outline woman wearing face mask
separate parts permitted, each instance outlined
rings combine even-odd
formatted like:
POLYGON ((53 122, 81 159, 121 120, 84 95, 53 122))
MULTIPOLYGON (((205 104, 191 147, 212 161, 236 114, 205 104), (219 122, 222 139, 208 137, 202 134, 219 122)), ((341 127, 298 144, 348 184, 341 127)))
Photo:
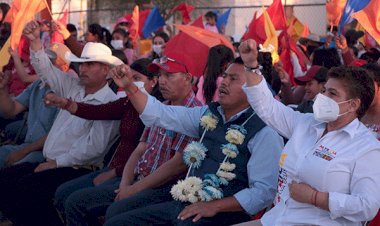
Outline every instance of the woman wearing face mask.
POLYGON ((136 52, 132 47, 132 46, 129 41, 129 36, 128 32, 121 28, 118 28, 113 31, 112 36, 111 46, 115 49, 118 50, 122 50, 126 56, 128 60, 128 63, 131 64, 136 60, 136 52))
MULTIPOLYGON (((127 97, 106 104, 98 105, 93 105, 75 102, 52 94, 48 94, 45 99, 50 105, 54 105, 71 113, 79 117, 90 120, 121 120, 120 127, 120 142, 109 165, 103 169, 78 178, 63 184, 56 190, 55 204, 59 211, 64 212, 64 204, 69 195, 73 192, 82 188, 97 187, 98 190, 101 190, 103 185, 108 186, 114 183, 119 183, 121 178, 124 166, 130 155, 136 147, 144 128, 138 114, 131 103, 129 102, 127 97)), ((158 89, 158 79, 157 74, 148 71, 147 67, 152 61, 148 59, 139 59, 130 66, 133 74, 133 78, 138 87, 155 96, 160 97, 160 93, 158 89)), ((134 95, 132 93, 128 95, 134 95)))
POLYGON ((169 36, 164 32, 159 32, 157 33, 156 33, 152 40, 152 52, 146 57, 149 58, 153 59, 160 58, 163 54, 163 52, 165 48, 166 43, 169 41, 169 36))
POLYGON ((279 162, 280 170, 277 195, 275 199, 276 205, 258 221, 248 222, 247 225, 279 225, 283 226, 292 225, 335 225, 358 226, 364 221, 372 219, 380 208, 380 194, 377 190, 380 186, 380 167, 378 163, 380 156, 380 144, 366 127, 359 120, 369 107, 374 97, 374 83, 365 70, 358 68, 343 66, 331 69, 327 74, 326 91, 318 95, 313 106, 314 114, 304 114, 292 110, 273 98, 259 70, 255 69, 258 65, 257 58, 256 42, 252 40, 247 40, 238 48, 246 66, 247 83, 244 89, 251 106, 262 120, 289 140, 284 148, 279 162))

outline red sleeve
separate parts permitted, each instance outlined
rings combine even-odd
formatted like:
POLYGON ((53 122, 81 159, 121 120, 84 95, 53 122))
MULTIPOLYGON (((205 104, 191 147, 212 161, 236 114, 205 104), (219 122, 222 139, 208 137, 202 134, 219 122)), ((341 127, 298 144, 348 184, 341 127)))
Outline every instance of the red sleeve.
POLYGON ((129 100, 125 97, 126 98, 121 98, 117 100, 106 104, 94 105, 82 103, 77 103, 78 107, 77 111, 73 114, 75 115, 82 118, 90 120, 120 120, 123 116, 125 110, 129 107, 134 107, 131 105, 127 105, 128 101, 129 100))
POLYGON ((78 57, 80 57, 83 50, 84 46, 78 42, 75 38, 70 35, 65 41, 65 43, 72 53, 78 57))
POLYGON ((352 49, 348 48, 350 49, 345 53, 342 53, 342 57, 343 59, 344 65, 348 65, 353 61, 355 60, 355 57, 353 52, 352 49))

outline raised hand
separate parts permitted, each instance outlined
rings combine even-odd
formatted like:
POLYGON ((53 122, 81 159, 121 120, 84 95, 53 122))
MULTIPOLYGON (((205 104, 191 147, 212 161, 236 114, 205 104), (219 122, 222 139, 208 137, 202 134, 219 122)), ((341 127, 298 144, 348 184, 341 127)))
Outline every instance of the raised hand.
MULTIPOLYGON (((9 54, 14 58, 15 57, 19 57, 18 52, 12 49, 12 47, 9 47, 8 50, 9 54)), ((17 51, 17 48, 16 49, 17 51)))
POLYGON ((336 40, 336 44, 337 48, 341 49, 343 53, 344 52, 347 52, 348 50, 348 46, 347 41, 344 35, 341 35, 337 37, 336 40))
POLYGON ((253 39, 249 39, 244 41, 240 44, 239 49, 240 55, 243 61, 245 66, 254 68, 258 66, 257 58, 258 54, 256 41, 252 40, 253 39))
POLYGON ((115 83, 121 88, 127 88, 131 85, 133 84, 132 74, 129 66, 127 65, 121 65, 114 68, 110 71, 110 73, 115 83))
POLYGON ((282 66, 282 64, 277 64, 274 66, 276 71, 278 72, 279 76, 280 79, 282 84, 287 85, 291 85, 290 79, 289 75, 282 66))
POLYGON ((72 34, 67 30, 67 29, 65 25, 58 21, 53 21, 52 26, 52 31, 56 31, 62 35, 65 40, 72 34))
POLYGON ((27 23, 23 31, 23 34, 27 37, 32 41, 40 38, 40 26, 38 22, 36 21, 32 21, 28 23, 27 23))

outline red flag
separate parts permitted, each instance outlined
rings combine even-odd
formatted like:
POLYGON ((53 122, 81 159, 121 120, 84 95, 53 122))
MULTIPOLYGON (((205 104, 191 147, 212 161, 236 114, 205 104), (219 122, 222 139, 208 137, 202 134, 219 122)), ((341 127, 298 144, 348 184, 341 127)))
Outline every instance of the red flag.
POLYGON ((132 14, 131 23, 132 23, 129 31, 130 33, 130 37, 132 40, 134 44, 134 47, 137 47, 137 40, 139 36, 139 7, 136 5, 132 14))
POLYGON ((194 7, 185 3, 182 3, 174 7, 171 11, 180 11, 182 16, 182 19, 184 24, 188 24, 189 23, 191 19, 189 14, 193 11, 194 7))
POLYGON ((145 22, 151 11, 150 9, 145 9, 147 10, 140 11, 139 14, 139 33, 140 37, 144 37, 143 30, 143 29, 145 22))
POLYGON ((248 27, 248 29, 244 35, 242 36, 241 40, 245 40, 250 38, 255 40, 258 44, 261 44, 265 42, 266 38, 266 36, 264 24, 264 20, 261 22, 256 19, 257 15, 257 11, 256 11, 252 20, 248 27))
MULTIPOLYGON (((138 24, 139 24, 138 28, 138 32, 141 37, 143 37, 143 33, 142 32, 145 22, 147 18, 150 13, 151 10, 149 9, 145 9, 147 10, 139 11, 138 16, 138 24)), ((122 22, 126 22, 129 23, 129 30, 134 29, 132 28, 133 24, 132 17, 133 17, 133 13, 131 13, 117 19, 117 24, 122 22)))
POLYGON ((32 20, 36 14, 42 10, 47 7, 44 0, 14 0, 12 3, 10 10, 9 10, 5 19, 6 22, 10 22, 12 31, 11 36, 11 45, 12 49, 16 49, 20 41, 23 29, 26 23, 32 20))
POLYGON ((279 42, 279 47, 281 50, 280 59, 283 65, 284 70, 288 73, 291 81, 293 85, 295 85, 294 78, 294 69, 293 65, 291 61, 291 54, 292 52, 296 55, 297 59, 302 71, 305 72, 307 69, 306 65, 303 59, 303 56, 299 49, 298 49, 296 44, 294 40, 290 37, 286 30, 284 30, 279 36, 278 38, 279 42))
POLYGON ((196 20, 194 20, 191 25, 192 26, 199 27, 204 29, 203 18, 203 16, 198 17, 196 20))
POLYGON ((282 4, 281 0, 274 0, 272 4, 267 8, 267 11, 272 22, 276 30, 282 30, 286 29, 286 19, 283 5, 282 4))
MULTIPOLYGON (((267 38, 265 34, 265 25, 264 27, 265 21, 264 14, 263 14, 259 17, 256 19, 257 15, 257 11, 256 11, 252 20, 249 26, 248 27, 248 31, 243 35, 242 40, 244 40, 250 38, 254 39, 257 43, 261 44, 265 42, 266 38, 267 38)), ((282 6, 281 0, 274 0, 272 4, 267 8, 267 12, 276 30, 282 30, 286 29, 286 19, 283 4, 282 6)))
POLYGON ((376 41, 379 45, 380 43, 380 0, 371 0, 370 2, 364 9, 353 14, 353 17, 358 20, 358 21, 366 30, 376 41))
POLYGON ((68 16, 68 11, 67 8, 64 12, 63 16, 59 19, 58 20, 59 22, 65 25, 69 24, 68 23, 68 18, 69 14, 68 16))

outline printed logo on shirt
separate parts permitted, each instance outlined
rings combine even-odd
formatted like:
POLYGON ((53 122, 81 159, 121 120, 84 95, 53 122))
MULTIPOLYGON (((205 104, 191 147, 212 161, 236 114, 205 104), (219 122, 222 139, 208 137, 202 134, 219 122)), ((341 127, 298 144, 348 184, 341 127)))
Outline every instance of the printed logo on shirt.
POLYGON ((321 158, 325 160, 330 161, 336 157, 336 151, 334 151, 322 145, 321 145, 314 151, 313 155, 321 158))
POLYGON ((288 174, 287 170, 286 170, 281 167, 279 173, 278 185, 277 192, 274 202, 274 204, 279 203, 281 200, 281 195, 284 191, 285 188, 288 183, 288 174))
POLYGON ((282 154, 281 155, 279 164, 281 168, 282 166, 283 168, 283 165, 287 156, 289 155, 284 153, 282 154))

